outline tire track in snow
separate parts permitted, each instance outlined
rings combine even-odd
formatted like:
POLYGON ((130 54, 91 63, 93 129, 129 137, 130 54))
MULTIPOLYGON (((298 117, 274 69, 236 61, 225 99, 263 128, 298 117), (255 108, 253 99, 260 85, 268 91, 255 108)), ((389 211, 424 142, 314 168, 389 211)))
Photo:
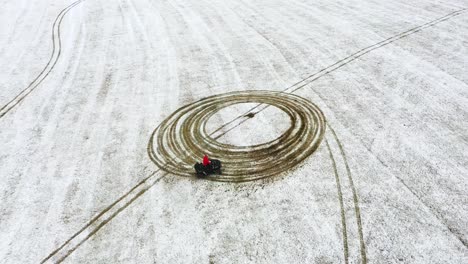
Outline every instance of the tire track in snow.
MULTIPOLYGON (((263 156, 274 150, 268 147, 275 142, 283 147, 285 151, 300 152, 299 156, 306 158, 316 150, 324 135, 326 123, 322 112, 314 105, 306 100, 294 95, 281 95, 281 93, 268 91, 248 91, 241 93, 245 96, 239 96, 236 92, 202 99, 196 102, 180 108, 179 110, 187 110, 186 108, 195 105, 195 113, 188 110, 189 116, 185 119, 181 119, 177 111, 161 123, 171 123, 173 118, 182 122, 190 120, 197 126, 206 122, 213 113, 220 109, 218 103, 229 105, 238 102, 242 102, 256 96, 258 100, 271 103, 292 115, 291 119, 298 119, 296 126, 280 138, 290 136, 293 140, 300 141, 304 138, 308 138, 302 143, 303 147, 299 149, 295 147, 288 148, 288 143, 292 140, 276 141, 266 143, 267 149, 263 156), (196 118, 200 109, 208 109, 200 118, 196 118), (206 102, 211 103, 211 107, 206 107, 206 102), (295 109, 287 111, 288 107, 295 109)), ((41 263, 60 263, 65 259, 115 217, 158 182, 170 173, 161 169, 167 166, 177 164, 179 159, 191 159, 191 155, 184 154, 164 160, 162 165, 153 160, 156 154, 153 148, 153 136, 158 134, 156 128, 151 137, 148 146, 148 153, 150 157, 160 168, 150 174, 131 189, 95 216, 84 226, 42 260, 41 263), (155 177, 159 171, 163 172, 159 177, 155 177)), ((223 175, 223 181, 239 182, 260 179, 239 177, 237 174, 233 176, 223 175)), ((264 178, 284 171, 275 169, 278 164, 274 163, 268 165, 272 170, 264 178)), ((169 139, 168 146, 174 147, 174 133, 167 134, 169 139)), ((287 168, 297 165, 301 160, 294 160, 287 168)), ((198 141, 202 141, 206 136, 198 135, 198 141)), ((169 130, 175 133, 174 126, 170 126, 169 130)), ((204 126, 200 126, 200 131, 205 131, 204 126)), ((188 129, 184 131, 189 134, 192 129, 188 129)), ((262 167, 260 171, 269 171, 262 167)), ((191 165, 187 170, 193 171, 191 165)), ((183 177, 187 171, 182 170, 183 177)), ((213 137, 214 141, 221 136, 213 137)), ((182 152, 189 150, 185 147, 182 152)), ((177 171, 176 167, 170 169, 177 171)), ((240 162, 237 160, 232 163, 240 162)))
POLYGON ((80 246, 96 233, 110 221, 114 218, 127 207, 164 177, 168 175, 166 173, 156 178, 153 177, 160 171, 156 170, 151 173, 111 204, 105 208, 95 216, 84 226, 42 260, 40 263, 59 263, 64 260, 80 246))
POLYGON ((57 16, 53 24, 52 29, 52 52, 50 56, 49 60, 46 65, 30 84, 11 100, 6 104, 0 108, 0 119, 4 116, 10 111, 17 106, 33 91, 38 87, 51 72, 54 68, 60 57, 61 53, 61 32, 60 30, 63 19, 69 11, 79 4, 86 0, 78 0, 61 10, 61 11, 57 16))
MULTIPOLYGON (((353 206, 356 223, 357 231, 359 239, 360 254, 361 258, 361 263, 366 264, 367 262, 366 250, 365 245, 363 233, 362 223, 358 195, 354 183, 346 154, 344 150, 344 146, 334 130, 327 122, 327 126, 332 133, 334 139, 339 148, 339 152, 343 160, 344 165, 346 169, 347 178, 349 183, 349 186, 351 190, 353 199, 353 206)), ((332 156, 334 168, 335 173, 337 173, 336 163, 332 156)), ((326 145, 328 146, 328 141, 326 145)), ((346 228, 346 225, 343 226, 346 228)))
POLYGON ((326 144, 328 152, 329 152, 330 159, 332 162, 332 166, 334 171, 335 179, 337 187, 338 201, 339 199, 340 208, 341 222, 342 228, 344 259, 345 263, 348 264, 349 262, 349 254, 348 239, 347 232, 346 217, 344 208, 343 195, 339 176, 336 163, 331 149, 329 143, 327 139, 325 139, 326 144))
POLYGON ((214 177, 207 176, 207 180, 229 182, 243 182, 252 181, 274 176, 292 168, 310 156, 317 149, 323 138, 326 126, 325 118, 321 110, 311 102, 299 96, 285 93, 262 90, 249 90, 251 91, 232 92, 208 97, 182 107, 177 110, 162 122, 152 133, 148 146, 148 154, 151 160, 162 170, 173 175, 185 177, 194 177, 193 166, 197 159, 205 154, 223 160, 223 173, 214 177), (290 126, 281 136, 269 142, 248 146, 237 146, 217 142, 219 138, 230 130, 217 135, 213 133, 207 134, 206 124, 212 116, 223 108, 242 103, 257 103, 260 102, 276 107, 289 116, 290 126), (270 158, 276 155, 276 159, 270 158))
MULTIPOLYGON (((416 33, 422 30, 436 25, 468 11, 468 8, 464 8, 452 12, 448 14, 423 24, 400 33, 357 51, 350 55, 326 67, 325 67, 293 84, 282 91, 288 93, 293 93, 305 87, 315 81, 341 68, 363 56, 375 50, 416 33)), ((356 219, 360 243, 361 260, 363 264, 367 263, 367 259, 363 234, 358 195, 354 185, 354 183, 347 159, 345 154, 343 145, 334 131, 331 126, 327 125, 330 129, 340 149, 340 153, 344 160, 350 185, 353 195, 353 200, 356 219)), ((257 105, 220 127, 215 132, 224 128, 241 119, 238 123, 230 128, 231 130, 249 120, 249 115, 259 113, 269 107, 268 105, 258 108, 264 104, 257 104, 257 105), (251 112, 258 109, 256 112, 251 112)), ((345 248, 345 252, 349 249, 345 248)))
MULTIPOLYGON (((58 259, 60 263, 75 250, 133 202, 162 178, 168 174, 165 174, 154 180, 157 170, 141 181, 128 192, 119 198, 93 218, 81 229, 77 232, 69 239, 45 258, 41 263, 52 261, 52 259, 58 259), (87 232, 83 239, 71 247, 67 246, 89 228, 96 226, 95 222, 98 226, 87 232), (122 205, 119 203, 124 200, 142 186, 146 186, 139 191, 128 201, 122 205), (101 220, 102 216, 111 210, 115 211, 107 218, 101 220), (69 248, 69 251, 62 252, 65 247, 69 248), (151 185, 146 183, 151 181, 151 185), (57 258, 58 253, 61 257, 57 258)), ((333 72, 359 58, 377 49, 390 44, 398 40, 406 37, 466 12, 468 8, 463 8, 436 19, 393 36, 362 49, 304 78, 283 90, 283 92, 293 93, 324 76, 333 72)), ((355 205, 355 213, 359 231, 362 263, 367 263, 364 241, 362 231, 361 217, 359 207, 358 196, 353 184, 353 201, 355 205)), ((264 110, 270 106, 266 105, 256 112, 251 112, 264 104, 258 104, 239 116, 221 126, 212 133, 215 133, 232 124, 238 120, 242 119, 239 123, 230 128, 228 132, 250 119, 252 114, 254 115, 264 110)), ((339 140, 336 134, 332 132, 340 147, 340 151, 346 164, 347 171, 349 179, 353 182, 346 156, 344 155, 343 145, 339 140)), ((220 137, 227 133, 227 131, 219 136, 220 137)))
MULTIPOLYGON (((314 73, 309 75, 281 91, 284 92, 293 93, 305 87, 311 83, 341 68, 363 56, 375 50, 388 45, 394 42, 407 37, 422 30, 436 25, 468 11, 468 8, 463 8, 450 13, 421 25, 405 31, 359 50, 346 57, 339 60, 334 63, 327 66, 314 73)), ((235 121, 261 106, 263 104, 258 104, 249 110, 244 114, 240 115, 223 126, 226 126, 235 121)), ((258 111, 259 113, 269 106, 267 106, 258 111)))

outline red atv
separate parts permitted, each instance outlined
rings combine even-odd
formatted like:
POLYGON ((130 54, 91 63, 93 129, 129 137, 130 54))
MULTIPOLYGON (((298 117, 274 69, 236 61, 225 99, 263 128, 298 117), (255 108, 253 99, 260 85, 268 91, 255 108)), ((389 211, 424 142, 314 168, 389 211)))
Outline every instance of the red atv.
POLYGON ((197 162, 194 166, 196 173, 197 177, 205 177, 211 174, 221 174, 221 161, 219 160, 214 159, 210 159, 205 155, 204 160, 203 158, 203 163, 199 163, 197 162))

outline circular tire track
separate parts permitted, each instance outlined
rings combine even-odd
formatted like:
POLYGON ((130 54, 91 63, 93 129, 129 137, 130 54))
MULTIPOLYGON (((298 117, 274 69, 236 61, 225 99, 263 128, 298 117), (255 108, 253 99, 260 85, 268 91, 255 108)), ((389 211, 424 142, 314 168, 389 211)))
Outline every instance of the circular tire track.
MULTIPOLYGON (((93 218, 82 228, 71 236, 71 237, 48 255, 41 263, 50 262, 55 257, 59 257, 54 263, 60 263, 70 255, 75 250, 91 237, 93 236, 112 219, 123 211, 128 205, 132 203, 148 190, 162 178, 166 176, 167 174, 155 179, 155 171, 138 183, 131 189, 103 210, 93 218), (107 212, 112 212, 111 217, 105 217, 107 212), (131 197, 129 201, 122 203, 127 197, 131 197), (80 237, 86 232, 86 238, 80 237), (138 189, 143 185, 144 189, 138 189)), ((314 81, 336 70, 366 54, 403 38, 407 37, 424 29, 435 25, 467 11, 468 9, 464 8, 454 12, 393 36, 363 49, 326 67, 294 84, 283 91, 284 92, 293 93, 314 81)), ((353 183, 351 173, 348 165, 346 165, 348 176, 349 177, 354 198, 356 217, 358 223, 361 246, 361 261, 363 264, 367 263, 366 251, 362 232, 361 217, 358 206, 357 193, 353 183)), ((335 132, 329 127, 339 145, 341 154, 346 164, 348 163, 342 145, 335 132)), ((156 131, 154 131, 151 137, 148 149, 150 156, 154 155, 153 142, 156 131)), ((259 108, 260 104, 249 110, 249 112, 259 108)), ((257 113, 263 109, 257 110, 257 113)), ((347 257, 345 262, 348 263, 347 257)))
POLYGON ((221 160, 223 164, 222 174, 206 178, 210 180, 228 182, 240 182, 251 181, 273 176, 289 169, 301 162, 316 150, 324 135, 326 124, 325 118, 322 112, 316 105, 305 99, 296 95, 285 93, 260 90, 262 91, 247 91, 227 93, 208 97, 194 103, 186 105, 180 108, 162 122, 152 133, 148 146, 148 153, 151 159, 158 167, 167 172, 179 176, 192 177, 194 173, 193 164, 205 154, 221 160), (237 146, 221 143, 207 133, 206 128, 207 121, 220 109, 240 103, 259 103, 274 106, 285 112, 289 116, 291 125, 281 136, 269 142, 250 146, 237 146))

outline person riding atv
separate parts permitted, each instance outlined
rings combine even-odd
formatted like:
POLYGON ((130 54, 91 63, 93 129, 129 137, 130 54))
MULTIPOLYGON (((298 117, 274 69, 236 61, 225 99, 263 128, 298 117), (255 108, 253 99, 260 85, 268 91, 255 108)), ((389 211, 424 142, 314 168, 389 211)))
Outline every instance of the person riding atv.
POLYGON ((207 155, 205 155, 202 163, 198 163, 198 161, 194 166, 195 170, 198 177, 205 177, 209 175, 214 173, 221 174, 221 161, 219 160, 213 159, 209 159, 207 155))

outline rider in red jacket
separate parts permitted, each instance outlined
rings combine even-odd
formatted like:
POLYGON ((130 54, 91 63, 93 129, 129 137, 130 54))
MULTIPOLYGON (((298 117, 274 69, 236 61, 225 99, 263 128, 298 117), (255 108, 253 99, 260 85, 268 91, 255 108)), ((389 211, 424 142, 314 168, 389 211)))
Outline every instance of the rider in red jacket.
POLYGON ((209 160, 208 155, 205 154, 203 158, 202 163, 195 163, 194 168, 197 176, 200 177, 205 177, 211 174, 221 174, 221 161, 216 159, 210 159, 209 160))
POLYGON ((203 158, 203 166, 208 166, 210 163, 210 161, 207 155, 205 154, 203 158))

